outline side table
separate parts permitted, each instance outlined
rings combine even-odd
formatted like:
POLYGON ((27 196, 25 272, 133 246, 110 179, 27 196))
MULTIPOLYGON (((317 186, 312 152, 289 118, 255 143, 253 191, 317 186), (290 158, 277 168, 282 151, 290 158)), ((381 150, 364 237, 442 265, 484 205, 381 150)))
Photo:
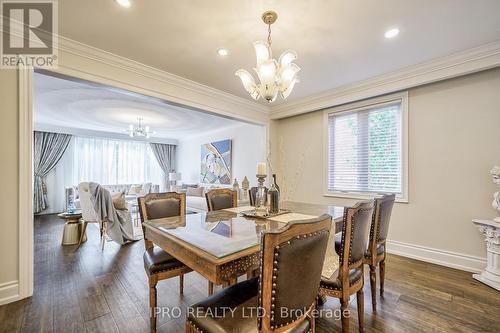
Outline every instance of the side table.
POLYGON ((85 242, 87 239, 85 232, 84 224, 81 220, 82 216, 81 212, 77 212, 73 213, 64 213, 58 214, 58 217, 66 221, 63 231, 62 245, 80 245, 80 243, 85 242))

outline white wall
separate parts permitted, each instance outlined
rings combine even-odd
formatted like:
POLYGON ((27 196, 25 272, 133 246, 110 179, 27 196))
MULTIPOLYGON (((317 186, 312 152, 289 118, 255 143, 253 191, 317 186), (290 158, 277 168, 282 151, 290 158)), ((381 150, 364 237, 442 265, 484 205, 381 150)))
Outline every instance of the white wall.
POLYGON ((256 186, 257 182, 255 177, 257 162, 266 162, 266 130, 265 126, 242 123, 233 127, 217 130, 184 140, 179 140, 177 152, 177 171, 182 172, 182 183, 200 183, 201 144, 227 139, 232 139, 232 184, 236 177, 241 187, 241 182, 246 175, 249 179, 251 186, 256 186))
MULTIPOLYGON (((416 88, 409 90, 409 204, 396 204, 391 223, 389 238, 393 243, 388 247, 394 251, 451 266, 475 270, 484 265, 485 245, 477 229, 471 222, 472 218, 493 218, 496 212, 491 208, 492 194, 496 189, 488 172, 494 164, 500 165, 500 69, 492 70, 416 88)), ((322 147, 323 120, 321 111, 275 121, 271 125, 272 160, 279 167, 278 176, 286 179, 281 181, 282 190, 289 200, 329 204, 346 205, 353 201, 323 196, 322 175, 323 152, 322 147)))

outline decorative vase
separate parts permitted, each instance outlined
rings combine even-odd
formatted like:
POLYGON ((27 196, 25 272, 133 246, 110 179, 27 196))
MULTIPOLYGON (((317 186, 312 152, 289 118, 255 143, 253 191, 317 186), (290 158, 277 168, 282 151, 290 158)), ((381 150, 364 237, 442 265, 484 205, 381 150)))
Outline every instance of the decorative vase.
POLYGON ((255 214, 259 216, 263 216, 267 215, 267 206, 266 208, 267 196, 265 190, 264 183, 266 176, 265 174, 261 175, 256 175, 258 180, 258 186, 255 201, 255 214))
POLYGON ((268 192, 268 193, 270 200, 270 204, 269 213, 274 214, 280 213, 279 212, 279 198, 280 194, 275 182, 273 182, 268 192))
POLYGON ((273 179, 274 184, 273 182, 273 184, 279 193, 281 194, 280 188, 278 184, 277 185, 276 177, 277 179, 276 174, 274 174, 272 175, 273 179))
POLYGON ((242 190, 243 194, 242 196, 245 200, 248 199, 249 182, 247 177, 245 176, 242 182, 242 190))

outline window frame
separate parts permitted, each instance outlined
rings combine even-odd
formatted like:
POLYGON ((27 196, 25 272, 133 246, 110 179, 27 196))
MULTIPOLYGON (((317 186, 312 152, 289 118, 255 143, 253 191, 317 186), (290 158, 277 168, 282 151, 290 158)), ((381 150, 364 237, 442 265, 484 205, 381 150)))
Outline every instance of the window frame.
POLYGON ((409 203, 408 188, 408 177, 409 179, 408 166, 409 146, 408 139, 408 91, 396 93, 368 99, 361 101, 346 104, 326 109, 323 112, 323 197, 330 197, 356 199, 370 199, 377 195, 377 193, 342 191, 330 191, 328 187, 329 173, 329 119, 330 115, 337 113, 357 112, 377 106, 397 102, 401 102, 401 112, 402 122, 401 133, 402 131, 401 139, 402 173, 401 177, 402 187, 402 194, 396 196, 396 202, 405 203, 409 203))

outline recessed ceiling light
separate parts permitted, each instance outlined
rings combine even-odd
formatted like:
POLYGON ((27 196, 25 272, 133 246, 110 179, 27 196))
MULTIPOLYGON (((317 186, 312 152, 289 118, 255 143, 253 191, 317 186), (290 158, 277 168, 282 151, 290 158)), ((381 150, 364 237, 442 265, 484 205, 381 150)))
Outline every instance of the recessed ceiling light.
POLYGON ((221 56, 227 56, 228 54, 228 50, 224 48, 220 48, 217 50, 217 54, 221 56))
POLYGON ((117 3, 123 7, 129 8, 130 6, 131 8, 131 1, 129 0, 115 0, 117 3))
POLYGON ((390 39, 396 37, 399 33, 399 29, 397 28, 392 28, 394 29, 387 30, 384 35, 386 37, 384 38, 390 39))

